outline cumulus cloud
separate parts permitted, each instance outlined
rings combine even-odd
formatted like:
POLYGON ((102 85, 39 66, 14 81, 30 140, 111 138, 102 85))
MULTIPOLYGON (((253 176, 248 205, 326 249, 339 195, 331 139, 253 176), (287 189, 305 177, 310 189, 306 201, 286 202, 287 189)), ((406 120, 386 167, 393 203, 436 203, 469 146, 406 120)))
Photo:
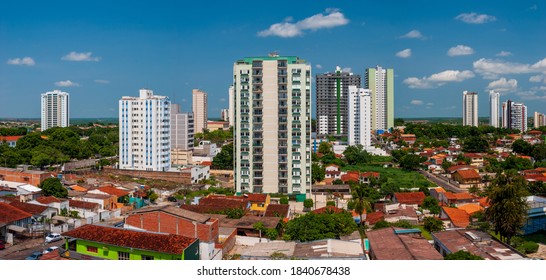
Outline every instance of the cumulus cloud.
POLYGON ((474 51, 471 47, 463 45, 457 45, 457 46, 450 48, 447 53, 449 57, 450 56, 459 56, 470 55, 474 53, 474 51))
POLYGON ((73 51, 68 54, 64 56, 61 58, 62 60, 73 61, 98 61, 102 58, 98 57, 94 57, 92 56, 92 52, 86 52, 78 53, 73 51))
POLYGON ((411 77, 404 80, 403 83, 407 85, 410 88, 423 89, 427 89, 434 88, 445 85, 446 83, 453 82, 461 82, 468 79, 472 78, 475 76, 473 72, 468 70, 461 71, 457 70, 447 70, 442 72, 434 74, 428 77, 419 78, 415 77, 411 77))
POLYGON ((409 58, 412 54, 411 49, 405 49, 396 53, 396 56, 402 58, 409 58))
POLYGON ((317 69, 321 69, 324 67, 320 64, 316 64, 315 66, 317 69))
POLYGON ((488 22, 492 22, 496 20, 496 17, 489 15, 485 14, 469 13, 463 13, 458 15, 455 19, 459 20, 466 23, 473 24, 483 24, 488 22))
POLYGON ((500 75, 513 74, 538 73, 546 73, 546 58, 543 59, 533 64, 525 64, 521 63, 507 62, 502 60, 494 59, 489 59, 481 58, 473 63, 474 70, 485 78, 488 79, 498 79, 500 75))
POLYGON ((546 88, 543 88, 541 93, 540 91, 539 93, 540 88, 533 88, 533 89, 526 91, 517 92, 516 95, 520 98, 524 100, 541 100, 546 101, 546 94, 544 91, 546 88))
POLYGON ((506 80, 508 79, 504 78, 501 78, 501 79, 493 81, 488 84, 487 89, 493 90, 499 92, 506 92, 513 91, 517 88, 518 84, 517 80, 513 79, 506 80))
POLYGON ((81 86, 77 83, 73 82, 69 80, 65 80, 67 81, 61 81, 55 82, 55 85, 59 87, 76 87, 81 86))
POLYGON ((8 59, 7 64, 12 65, 18 65, 33 66, 35 65, 35 61, 30 57, 22 57, 24 58, 20 58, 8 59))
POLYGON ((316 30, 341 26, 348 24, 349 20, 337 9, 326 9, 326 14, 320 13, 304 19, 300 21, 293 23, 291 17, 287 18, 282 22, 271 25, 268 29, 260 31, 257 35, 261 37, 274 36, 289 38, 303 35, 304 31, 309 30, 316 30))
POLYGON ((343 69, 342 67, 342 72, 352 73, 352 68, 350 67, 344 67, 343 69))
POLYGON ((109 84, 110 82, 111 81, 100 79, 98 79, 93 81, 96 83, 103 84, 109 84))
POLYGON ((425 103, 421 100, 411 100, 410 104, 413 105, 420 106, 424 104, 425 103))
POLYGON ((510 56, 513 54, 510 52, 506 51, 502 51, 496 54, 496 56, 500 57, 505 57, 510 56))
POLYGON ((418 39, 423 39, 425 38, 421 33, 419 30, 412 30, 407 33, 401 36, 400 38, 418 39))
POLYGON ((529 79, 530 82, 544 82, 542 81, 546 82, 546 76, 544 75, 534 75, 536 76, 531 76, 529 79))

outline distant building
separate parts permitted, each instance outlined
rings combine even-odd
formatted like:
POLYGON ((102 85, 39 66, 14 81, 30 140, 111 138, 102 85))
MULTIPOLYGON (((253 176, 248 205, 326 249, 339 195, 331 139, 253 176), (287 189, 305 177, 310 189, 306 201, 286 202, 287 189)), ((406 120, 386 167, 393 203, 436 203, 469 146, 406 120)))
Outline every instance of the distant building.
POLYGON ((348 109, 348 145, 355 145, 359 144, 367 148, 371 146, 371 99, 370 90, 356 87, 357 86, 349 86, 348 109))
POLYGON ((478 95, 476 92, 472 92, 464 91, 463 94, 463 125, 468 126, 478 126, 478 95))
POLYGON ((490 117, 489 122, 490 126, 498 128, 499 126, 499 119, 500 97, 500 93, 492 90, 489 92, 490 110, 490 117))
POLYGON ((520 130, 521 133, 525 133, 527 130, 527 107, 522 103, 518 103, 508 100, 502 104, 502 124, 504 128, 515 129, 520 130))
POLYGON ((234 101, 235 103, 234 96, 234 90, 233 86, 230 86, 228 91, 229 99, 229 124, 230 126, 234 126, 235 120, 234 116, 235 110, 234 101))
POLYGON ((69 94, 65 92, 61 92, 60 90, 53 90, 55 91, 48 92, 41 94, 41 131, 44 131, 50 128, 55 127, 68 127, 70 114, 69 113, 69 94))
POLYGON ((168 97, 164 96, 154 95, 152 90, 145 89, 141 89, 139 97, 134 97, 124 96, 119 102, 119 118, 120 122, 119 127, 120 142, 119 149, 119 169, 127 169, 153 171, 168 171, 171 166, 171 148, 170 111, 171 103, 168 97))
POLYGON ((194 117, 194 128, 195 133, 200 133, 207 129, 208 113, 208 108, 207 110, 208 102, 207 93, 198 89, 192 89, 192 106, 194 117))
POLYGON ((225 122, 229 122, 229 109, 221 109, 221 119, 225 122))
POLYGON ((171 162, 176 165, 181 164, 187 164, 191 162, 191 157, 194 146, 194 124, 193 113, 184 113, 180 112, 180 104, 172 104, 170 117, 171 137, 171 162))
POLYGON ((369 256, 371 260, 442 260, 443 258, 441 254, 436 251, 432 245, 421 235, 421 231, 418 229, 408 229, 392 228, 390 227, 377 230, 374 230, 366 232, 369 242, 369 256))
POLYGON ((546 115, 538 112, 534 112, 534 128, 538 128, 542 126, 546 126, 546 115))
POLYGON ((393 69, 385 69, 380 66, 376 66, 375 68, 370 68, 366 69, 365 82, 364 88, 371 90, 371 107, 372 115, 371 119, 372 123, 372 130, 381 130, 385 131, 394 127, 394 73, 393 69))
POLYGON ((9 147, 13 148, 16 147, 17 140, 24 136, 0 136, 0 145, 4 144, 4 143, 9 147))

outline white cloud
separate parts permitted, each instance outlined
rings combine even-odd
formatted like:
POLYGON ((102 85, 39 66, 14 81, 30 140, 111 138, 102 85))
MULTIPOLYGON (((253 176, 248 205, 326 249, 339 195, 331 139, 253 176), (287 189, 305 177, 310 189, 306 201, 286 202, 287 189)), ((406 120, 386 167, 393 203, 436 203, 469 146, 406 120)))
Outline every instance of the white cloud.
POLYGON ((324 67, 320 64, 316 64, 315 66, 317 69, 321 69, 324 67))
POLYGON ((257 35, 261 37, 274 36, 289 38, 303 35, 304 30, 317 30, 327 28, 331 28, 348 24, 349 20, 345 18, 344 14, 336 9, 327 9, 325 14, 320 13, 304 19, 300 21, 293 23, 291 17, 286 18, 284 22, 272 24, 268 29, 260 31, 257 35))
POLYGON ((342 72, 352 73, 352 68, 350 67, 344 67, 343 69, 342 67, 342 72))
POLYGON ((7 64, 12 65, 20 65, 33 66, 35 65, 35 61, 30 57, 22 57, 24 58, 20 58, 8 59, 7 64))
MULTIPOLYGON (((540 93, 536 91, 541 89, 539 88, 534 88, 528 91, 524 91, 516 93, 521 99, 526 100, 541 100, 546 101, 546 96, 545 92, 540 93)), ((542 89, 542 90, 546 90, 546 89, 542 89)))
POLYGON ((425 38, 421 33, 419 30, 412 30, 410 31, 404 35, 403 34, 400 38, 418 39, 423 39, 425 38))
POLYGON ((470 55, 474 53, 474 51, 471 47, 463 45, 457 45, 457 46, 450 48, 447 53, 448 56, 457 56, 470 55))
POLYGON ((481 24, 494 21, 496 20, 496 17, 490 15, 473 13, 463 13, 459 15, 454 19, 460 20, 466 23, 473 24, 481 24))
POLYGON ((61 58, 62 60, 73 61, 98 61, 102 58, 98 57, 94 57, 92 56, 92 52, 78 53, 73 51, 68 54, 64 56, 61 58))
POLYGON ((411 56, 412 54, 411 49, 405 49, 396 53, 396 56, 402 58, 407 58, 411 56))
POLYGON ((505 57, 510 56, 513 54, 510 52, 506 51, 502 51, 496 54, 496 56, 500 57, 505 57))
POLYGON ((504 78, 501 78, 501 79, 494 81, 490 82, 487 87, 487 89, 491 89, 496 91, 499 92, 506 92, 513 91, 517 88, 518 84, 517 80, 513 79, 506 80, 508 79, 504 78))
POLYGON ((524 64, 520 63, 508 62, 502 60, 498 60, 481 58, 473 63, 474 70, 485 78, 488 79, 498 79, 499 75, 514 74, 537 73, 546 73, 546 58, 539 61, 534 64, 524 64))
POLYGON ((457 70, 447 70, 442 72, 434 74, 428 77, 419 78, 413 77, 408 78, 403 81, 404 84, 408 85, 409 88, 426 89, 435 88, 443 85, 449 82, 461 82, 468 79, 472 78, 475 76, 473 72, 468 70, 461 71, 457 70))
POLYGON ((531 76, 529 79, 530 82, 544 82, 542 81, 546 82, 546 76, 544 75, 534 75, 536 76, 531 76))
POLYGON ((103 84, 109 84, 110 82, 111 81, 100 79, 98 79, 93 81, 96 83, 103 84))
POLYGON ((61 81, 55 82, 55 85, 59 87, 76 87, 81 86, 77 83, 73 82, 69 80, 65 80, 67 81, 61 81))
POLYGON ((419 106, 423 105, 425 103, 421 100, 411 100, 410 104, 414 105, 419 106))
POLYGON ((434 104, 435 103, 430 103, 432 102, 425 104, 428 106, 433 106, 434 104))
POLYGON ((225 102, 228 100, 224 98, 221 98, 220 100, 221 102, 225 102))

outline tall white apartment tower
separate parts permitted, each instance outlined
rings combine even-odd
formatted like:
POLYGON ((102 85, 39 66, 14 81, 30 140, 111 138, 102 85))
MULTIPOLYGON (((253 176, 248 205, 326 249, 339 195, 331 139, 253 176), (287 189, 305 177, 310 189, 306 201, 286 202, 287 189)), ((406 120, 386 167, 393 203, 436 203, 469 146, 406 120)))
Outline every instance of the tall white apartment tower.
POLYGON ((490 115, 489 122, 490 126, 498 128, 499 126, 499 110, 500 102, 499 104, 500 96, 499 92, 496 92, 492 90, 489 92, 490 110, 490 115))
POLYGON ((69 94, 58 90, 47 92, 41 94, 41 130, 44 131, 50 128, 55 127, 69 127, 69 94))
POLYGON ((266 193, 286 193, 304 196, 311 187, 311 152, 310 148, 311 124, 311 65, 295 56, 280 56, 274 53, 268 56, 260 57, 249 57, 236 61, 233 68, 233 73, 235 124, 234 129, 235 187, 237 192, 266 193))
POLYGON ((376 66, 378 67, 366 69, 365 78, 365 88, 370 89, 371 93, 372 127, 373 130, 381 130, 385 131, 394 127, 394 73, 393 69, 385 69, 380 66, 376 66))
POLYGON ((208 114, 208 110, 207 108, 208 104, 207 97, 207 93, 198 89, 192 89, 192 106, 194 118, 195 133, 200 133, 207 129, 208 114))
POLYGON ((141 89, 139 97, 134 97, 124 96, 119 102, 119 118, 120 122, 119 127, 120 142, 119 149, 119 169, 125 169, 155 171, 168 171, 171 166, 171 158, 170 111, 171 103, 168 97, 164 96, 154 95, 152 90, 145 89, 141 89))
POLYGON ((349 145, 355 145, 359 144, 366 148, 371 147, 371 91, 368 89, 359 88, 355 86, 348 86, 349 93, 348 100, 348 139, 349 145))
POLYGON ((463 94, 463 125, 468 126, 478 126, 478 95, 476 92, 472 92, 464 91, 463 94))
POLYGON ((230 126, 234 126, 234 120, 235 122, 234 115, 234 101, 235 103, 234 96, 234 90, 233 86, 234 85, 230 86, 228 91, 229 99, 229 124, 230 126))
POLYGON ((525 133, 527 130, 527 107, 522 103, 518 103, 508 100, 502 104, 502 116, 503 114, 502 124, 504 128, 515 129, 520 130, 521 133, 525 133))

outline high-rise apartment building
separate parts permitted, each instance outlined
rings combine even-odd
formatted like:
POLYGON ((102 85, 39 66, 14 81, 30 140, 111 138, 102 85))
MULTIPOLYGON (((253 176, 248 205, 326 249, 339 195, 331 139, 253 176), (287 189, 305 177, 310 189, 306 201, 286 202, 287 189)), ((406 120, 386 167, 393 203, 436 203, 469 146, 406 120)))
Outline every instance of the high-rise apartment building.
POLYGON ((478 95, 476 92, 472 92, 464 91, 463 94, 463 125, 466 126, 478 126, 478 95))
POLYGON ((229 122, 229 109, 221 109, 221 119, 226 122, 229 122))
POLYGON ((189 113, 181 112, 179 104, 171 104, 170 122, 171 138, 171 163, 176 165, 187 164, 191 161, 191 157, 194 146, 194 126, 193 113, 189 113))
POLYGON ((311 189, 311 165, 310 142, 311 120, 311 65, 295 56, 279 56, 275 54, 262 57, 248 57, 234 62, 233 74, 235 124, 234 129, 235 187, 237 192, 306 194, 311 189))
POLYGON ((194 122, 195 132, 198 133, 202 132, 207 129, 208 115, 208 108, 207 93, 198 89, 193 89, 192 94, 192 105, 194 118, 194 122))
POLYGON ((366 69, 365 80, 365 84, 364 88, 370 89, 371 93, 372 126, 372 130, 381 130, 385 131, 394 127, 394 73, 393 69, 385 69, 377 65, 375 68, 370 68, 366 69))
POLYGON ((492 90, 489 93, 490 116, 489 121, 490 126, 498 128, 499 126, 499 118, 500 96, 499 92, 496 92, 492 90))
POLYGON ((534 112, 534 128, 538 128, 542 126, 546 126, 546 115, 538 112, 534 112))
POLYGON ((69 94, 58 90, 47 92, 41 94, 41 130, 44 131, 50 128, 55 127, 69 127, 69 94))
POLYGON ((349 118, 347 106, 349 90, 349 86, 361 87, 361 79, 360 75, 353 75, 353 73, 343 72, 338 65, 335 72, 322 74, 316 76, 316 84, 317 102, 316 100, 317 132, 320 135, 326 135, 347 136, 348 132, 348 118, 349 118))
POLYGON ((522 103, 518 103, 508 100, 502 104, 502 116, 503 114, 502 124, 504 128, 515 129, 520 130, 520 132, 525 133, 527 130, 527 107, 522 103))
POLYGON ((371 93, 369 89, 365 89, 354 86, 349 86, 348 91, 348 145, 355 145, 359 144, 366 148, 371 147, 371 93))
POLYGON ((171 104, 169 98, 165 96, 154 95, 152 90, 144 89, 139 90, 139 97, 134 97, 124 96, 119 102, 119 136, 120 140, 119 151, 119 169, 128 169, 152 171, 168 171, 171 166, 170 151, 171 147, 170 128, 170 110, 171 104))
POLYGON ((234 116, 235 111, 234 106, 234 101, 235 103, 234 96, 234 90, 233 86, 230 86, 228 91, 229 99, 229 124, 230 126, 234 126, 235 119, 234 116))

